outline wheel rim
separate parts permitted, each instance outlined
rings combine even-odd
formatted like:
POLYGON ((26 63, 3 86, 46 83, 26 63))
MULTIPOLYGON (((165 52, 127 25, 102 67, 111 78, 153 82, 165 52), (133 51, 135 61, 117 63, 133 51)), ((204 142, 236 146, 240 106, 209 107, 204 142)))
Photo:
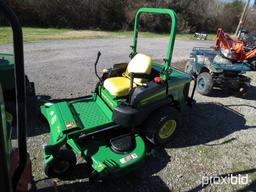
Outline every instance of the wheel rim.
POLYGON ((177 124, 176 120, 175 120, 171 119, 173 120, 168 120, 168 121, 164 123, 164 125, 160 128, 159 133, 159 137, 162 139, 166 139, 170 137, 174 132, 177 126, 177 124))
POLYGON ((62 160, 58 162, 54 165, 53 170, 55 173, 60 174, 65 172, 69 169, 70 165, 70 163, 68 161, 62 160))
POLYGON ((203 78, 199 78, 201 79, 198 79, 198 84, 197 84, 199 89, 202 90, 205 88, 205 82, 203 78))

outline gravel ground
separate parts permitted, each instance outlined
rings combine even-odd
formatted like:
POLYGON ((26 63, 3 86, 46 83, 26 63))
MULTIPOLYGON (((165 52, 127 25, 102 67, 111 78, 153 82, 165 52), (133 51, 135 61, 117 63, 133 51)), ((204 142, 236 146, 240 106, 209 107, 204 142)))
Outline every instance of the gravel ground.
MULTIPOLYGON (((97 80, 94 74, 94 68, 93 66, 96 59, 97 53, 100 49, 102 53, 98 66, 100 71, 105 68, 108 68, 115 63, 125 62, 129 62, 129 54, 131 50, 132 39, 125 38, 117 39, 108 38, 106 39, 70 40, 60 41, 53 41, 38 43, 31 43, 25 44, 25 70, 29 77, 29 79, 35 82, 38 94, 48 95, 54 98, 58 98, 82 96, 85 94, 89 94, 94 87, 97 80)), ((151 39, 143 38, 138 40, 138 52, 141 51, 150 55, 156 60, 162 60, 165 56, 168 40, 167 38, 151 39)), ((187 57, 189 53, 195 44, 193 41, 176 41, 173 61, 177 61, 187 57)), ((197 43, 197 46, 207 46, 210 42, 202 41, 197 43)), ((0 46, 0 50, 7 51, 11 49, 9 45, 0 46)))
MULTIPOLYGON (((155 149, 151 157, 147 158, 143 166, 130 174, 104 183, 90 184, 86 178, 86 170, 81 163, 68 180, 62 181, 55 179, 56 187, 59 191, 192 191, 256 191, 256 151, 255 147, 256 127, 256 79, 254 73, 246 73, 252 80, 252 85, 246 95, 234 96, 228 95, 216 90, 211 98, 195 94, 196 103, 192 107, 187 109, 183 116, 183 127, 177 131, 173 141, 164 149, 155 149), (206 185, 202 187, 202 177, 223 177, 222 184, 206 185), (234 176, 248 176, 248 184, 232 185, 230 178, 230 173, 234 176)), ((93 71, 93 65, 98 49, 103 53, 99 63, 99 70, 109 67, 114 63, 128 61, 129 47, 131 39, 93 39, 87 40, 56 41, 26 44, 25 53, 26 71, 30 79, 35 82, 37 94, 57 98, 78 97, 91 93, 97 80, 93 71)), ((47 142, 49 133, 47 128, 32 117, 36 114, 29 112, 30 116, 29 129, 28 147, 32 158, 34 178, 40 188, 48 181, 42 170, 42 145, 47 142)), ((145 53, 153 53, 152 57, 160 61, 164 56, 167 39, 145 39, 139 40, 140 48, 145 53)), ((211 42, 187 41, 176 41, 173 59, 174 63, 187 58, 193 46, 209 46, 211 42)), ((10 46, 0 46, 0 50, 9 51, 10 46)), ((180 62, 178 66, 182 66, 184 62, 180 62)))

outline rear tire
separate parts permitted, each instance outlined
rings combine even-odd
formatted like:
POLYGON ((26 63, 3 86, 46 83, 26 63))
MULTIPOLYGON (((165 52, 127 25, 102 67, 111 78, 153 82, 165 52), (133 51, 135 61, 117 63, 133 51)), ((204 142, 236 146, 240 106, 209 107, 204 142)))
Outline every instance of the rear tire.
POLYGON ((228 86, 232 93, 233 92, 239 92, 241 88, 240 82, 233 81, 235 82, 231 82, 228 86))
POLYGON ((54 155, 54 159, 49 164, 45 164, 44 170, 46 175, 49 177, 66 177, 71 173, 75 166, 77 161, 75 153, 71 150, 67 149, 61 149, 54 155))
POLYGON ((213 86, 213 79, 211 75, 207 72, 202 72, 202 74, 201 72, 197 78, 197 87, 196 85, 197 92, 203 95, 209 95, 211 93, 213 86))
POLYGON ((153 112, 147 119, 144 124, 143 129, 145 129, 144 132, 144 136, 152 143, 156 145, 163 145, 169 142, 173 137, 173 135, 176 129, 180 129, 179 128, 181 124, 181 115, 179 111, 173 107, 171 106, 167 106, 163 108, 153 112))

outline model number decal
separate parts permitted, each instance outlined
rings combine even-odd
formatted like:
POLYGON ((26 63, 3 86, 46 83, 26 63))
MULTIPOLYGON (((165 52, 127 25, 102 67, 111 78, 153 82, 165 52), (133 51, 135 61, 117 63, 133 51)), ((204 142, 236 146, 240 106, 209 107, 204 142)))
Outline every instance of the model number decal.
POLYGON ((123 164, 129 161, 137 158, 138 157, 136 153, 134 153, 132 154, 120 159, 120 162, 123 164))

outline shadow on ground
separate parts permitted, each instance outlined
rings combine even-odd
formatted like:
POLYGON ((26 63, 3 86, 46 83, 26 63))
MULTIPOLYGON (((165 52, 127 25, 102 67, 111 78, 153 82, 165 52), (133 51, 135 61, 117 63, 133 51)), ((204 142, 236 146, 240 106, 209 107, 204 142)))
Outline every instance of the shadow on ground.
POLYGON ((232 96, 243 99, 250 100, 256 100, 256 87, 252 85, 251 85, 245 90, 241 90, 240 92, 236 92, 228 90, 224 90, 220 88, 214 88, 209 96, 210 97, 218 97, 223 98, 232 96))
POLYGON ((142 191, 154 192, 157 191, 166 192, 170 192, 170 190, 162 180, 157 176, 151 176, 142 181, 138 181, 137 183, 133 182, 129 177, 122 178, 115 180, 110 183, 97 183, 92 184, 87 182, 75 182, 71 184, 64 184, 59 186, 49 187, 38 189, 37 188, 37 192, 71 192, 69 191, 76 192, 80 192, 84 191, 89 192, 115 192, 117 191, 122 192, 122 191, 126 192, 135 191, 133 192, 142 191), (118 183, 119 185, 116 184, 118 183))
MULTIPOLYGON (((235 132, 243 129, 256 128, 256 125, 252 126, 246 126, 246 120, 242 115, 235 111, 221 104, 215 103, 195 103, 192 108, 188 109, 184 112, 183 121, 183 125, 181 129, 176 131, 172 141, 166 147, 177 148, 186 147, 198 145, 203 144, 223 138, 235 132)), ((224 144, 230 142, 236 138, 231 138, 223 143, 215 144, 206 144, 209 145, 219 145, 224 144)))
POLYGON ((169 192, 170 190, 166 184, 162 180, 159 176, 152 176, 158 172, 165 167, 170 160, 170 156, 161 148, 157 148, 153 150, 153 155, 149 156, 145 159, 144 164, 127 174, 123 176, 117 177, 109 177, 107 181, 101 182, 89 183, 87 178, 88 176, 88 170, 85 164, 78 165, 71 175, 67 178, 65 178, 65 184, 52 186, 46 186, 53 181, 51 180, 45 180, 37 181, 36 185, 38 192, 67 192, 71 191, 76 192, 85 191, 92 192, 96 191, 99 192, 128 191, 126 192, 135 191, 144 191, 155 192, 153 191, 169 192), (68 180, 72 180, 72 183, 69 183, 68 180))
MULTIPOLYGON (((26 108, 27 114, 27 136, 30 137, 31 137, 43 134, 49 132, 49 129, 47 125, 42 119, 40 112, 39 106, 38 106, 36 97, 27 97, 27 104, 26 108)), ((13 125, 14 129, 12 131, 12 139, 16 139, 17 138, 16 121, 16 107, 15 102, 11 101, 8 101, 4 104, 6 104, 6 108, 8 112, 12 114, 13 118, 13 125)))

